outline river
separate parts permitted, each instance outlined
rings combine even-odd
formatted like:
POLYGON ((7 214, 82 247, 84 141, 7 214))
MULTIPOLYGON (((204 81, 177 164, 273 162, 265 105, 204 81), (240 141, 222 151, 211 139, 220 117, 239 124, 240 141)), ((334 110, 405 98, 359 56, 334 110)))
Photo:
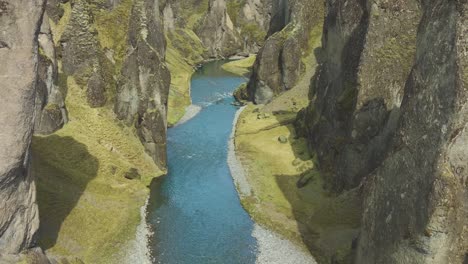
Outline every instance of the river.
POLYGON ((223 62, 219 61, 206 64, 193 75, 191 83, 191 95, 193 104, 201 107, 201 111, 192 119, 168 130, 168 175, 152 185, 151 195, 148 207, 149 224, 153 234, 149 244, 155 263, 168 264, 244 264, 255 263, 257 252, 257 241, 252 235, 254 224, 241 205, 227 163, 228 144, 234 117, 238 108, 232 105, 232 91, 246 79, 224 72, 220 67, 223 62))

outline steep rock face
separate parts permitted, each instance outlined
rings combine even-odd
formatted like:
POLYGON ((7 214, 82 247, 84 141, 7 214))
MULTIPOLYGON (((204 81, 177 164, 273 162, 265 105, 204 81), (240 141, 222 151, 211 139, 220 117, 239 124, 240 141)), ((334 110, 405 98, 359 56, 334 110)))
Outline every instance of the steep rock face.
POLYGON ((466 174, 467 154, 467 51, 466 1, 451 2, 439 1, 345 1, 327 1, 327 9, 321 53, 322 63, 311 82, 310 93, 311 105, 300 114, 312 149, 317 151, 321 171, 329 188, 339 193, 352 189, 363 194, 362 226, 356 248, 355 263, 461 263, 466 260, 467 234, 466 224, 468 203, 466 174))
POLYGON ((205 1, 193 0, 189 1, 167 0, 164 5, 164 21, 166 30, 169 34, 169 38, 173 41, 199 41, 203 46, 202 54, 206 58, 218 58, 233 55, 240 52, 253 53, 257 52, 262 45, 265 37, 265 33, 269 28, 270 15, 272 8, 272 0, 250 0, 246 1, 234 0, 229 1, 223 0, 209 0, 205 1), (192 29, 196 37, 189 33, 192 29))
POLYGON ((422 1, 423 15, 417 36, 416 60, 405 87, 404 97, 401 106, 401 118, 389 152, 382 164, 370 177, 370 181, 366 185, 367 194, 356 263, 461 263, 466 260, 466 251, 468 247, 468 181, 468 100, 468 81, 467 77, 468 57, 467 49, 468 45, 467 2, 422 1))
POLYGON ((99 48, 99 43, 97 37, 98 33, 93 24, 94 19, 91 6, 88 0, 77 0, 71 2, 71 17, 59 42, 59 50, 62 61, 64 75, 74 75, 79 85, 85 86, 87 90, 87 98, 88 102, 91 107, 99 107, 104 106, 107 100, 106 91, 110 89, 108 84, 113 82, 110 78, 105 79, 104 72, 105 57, 103 53, 99 48))
POLYGON ((207 12, 196 29, 196 33, 207 48, 207 53, 209 57, 225 57, 240 52, 257 52, 260 46, 263 44, 265 33, 268 29, 269 13, 271 9, 271 1, 266 0, 260 1, 259 0, 241 1, 210 0, 207 12))
POLYGON ((248 85, 249 98, 256 103, 262 104, 271 101, 273 97, 283 92, 292 88, 297 82, 299 78, 305 71, 305 67, 301 57, 306 57, 308 53, 313 52, 309 48, 314 29, 321 26, 323 19, 323 5, 322 1, 313 1, 312 3, 303 1, 274 1, 273 10, 269 32, 269 36, 259 53, 253 70, 253 74, 248 85))
POLYGON ((49 19, 46 14, 43 19, 38 38, 39 44, 39 49, 38 78, 36 90, 37 95, 36 100, 36 117, 34 131, 37 134, 49 134, 61 128, 67 121, 67 113, 64 100, 64 93, 59 89, 58 82, 58 69, 53 38, 49 23, 49 19))
POLYGON ((379 165, 385 154, 391 137, 396 128, 404 85, 409 74, 415 51, 415 36, 421 13, 418 1, 391 2, 385 1, 376 1, 371 4, 356 0, 343 5, 342 1, 329 2, 327 4, 327 15, 324 27, 322 56, 324 60, 311 84, 310 96, 313 102, 305 112, 309 137, 318 153, 322 169, 327 175, 329 187, 339 191, 356 187, 367 174, 379 165))
POLYGON ((235 34, 233 22, 227 12, 226 2, 223 0, 210 0, 207 14, 205 16, 201 21, 201 27, 198 28, 196 32, 204 44, 207 44, 209 57, 219 57, 225 54, 231 54, 235 53, 235 50, 240 50, 242 43, 236 40, 240 37, 235 34))
MULTIPOLYGON (((86 90, 87 100, 89 107, 112 107, 119 119, 124 120, 127 125, 135 127, 138 135, 147 152, 159 166, 165 167, 166 163, 165 144, 167 96, 170 77, 165 64, 165 42, 161 16, 159 12, 159 1, 149 0, 100 1, 96 0, 77 0, 75 1, 48 1, 47 10, 53 24, 53 36, 56 48, 57 58, 61 66, 60 71, 65 76, 73 76, 77 84, 86 90)), ((48 116, 60 119, 53 115, 63 104, 57 99, 59 101, 45 107, 54 111, 47 111, 48 116)), ((66 85, 62 82, 58 89, 66 95, 66 85)))
POLYGON ((131 14, 129 34, 129 52, 123 64, 121 79, 118 86, 115 110, 119 118, 125 120, 129 125, 134 123, 140 138, 149 154, 163 168, 166 164, 166 126, 167 104, 170 75, 168 70, 164 64, 165 42, 162 23, 158 12, 153 12, 159 8, 158 1, 136 1, 131 14))
POLYGON ((30 147, 34 118, 34 106, 38 58, 38 43, 37 39, 45 4, 42 0, 32 0, 21 1, 16 0, 12 1, 0 1, 0 59, 3 65, 0 69, 0 79, 2 94, 0 101, 1 108, 0 121, 2 127, 0 133, 0 259, 6 254, 16 254, 34 245, 39 222, 36 201, 36 191, 34 181, 29 169, 30 157, 30 147))

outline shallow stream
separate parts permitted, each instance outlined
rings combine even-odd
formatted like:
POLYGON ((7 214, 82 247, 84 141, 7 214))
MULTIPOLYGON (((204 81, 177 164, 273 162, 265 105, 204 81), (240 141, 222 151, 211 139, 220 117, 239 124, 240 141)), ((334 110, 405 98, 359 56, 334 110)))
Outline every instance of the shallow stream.
POLYGON ((193 118, 168 130, 168 160, 169 174, 153 185, 148 207, 149 225, 153 232, 150 242, 150 247, 155 263, 168 264, 244 264, 255 263, 257 251, 257 241, 252 235, 254 224, 241 205, 227 163, 228 144, 237 107, 233 106, 232 91, 245 80, 221 70, 221 62, 212 62, 204 66, 193 75, 191 83, 191 94, 193 104, 201 107, 201 111, 193 118))

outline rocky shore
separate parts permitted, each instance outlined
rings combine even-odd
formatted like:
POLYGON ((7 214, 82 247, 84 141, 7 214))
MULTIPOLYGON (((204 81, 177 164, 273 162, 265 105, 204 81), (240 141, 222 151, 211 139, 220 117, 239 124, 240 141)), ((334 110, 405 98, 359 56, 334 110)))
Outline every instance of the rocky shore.
MULTIPOLYGON (((252 236, 256 238, 258 245, 257 264, 272 264, 295 263, 312 264, 317 263, 312 256, 303 249, 278 234, 255 223, 252 236)), ((234 183, 241 199, 251 196, 252 190, 247 178, 246 172, 239 158, 237 157, 235 147, 235 141, 236 125, 242 112, 246 107, 242 107, 237 111, 233 122, 233 126, 229 144, 228 155, 228 163, 234 183)))

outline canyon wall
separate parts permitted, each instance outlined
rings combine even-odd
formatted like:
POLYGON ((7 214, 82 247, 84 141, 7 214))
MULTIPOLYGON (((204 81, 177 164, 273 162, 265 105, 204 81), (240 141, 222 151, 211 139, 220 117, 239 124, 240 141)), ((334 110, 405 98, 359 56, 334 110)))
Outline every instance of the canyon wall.
POLYGON ((463 263, 467 261, 468 237, 468 190, 467 173, 468 159, 468 75, 468 23, 468 5, 466 1, 422 1, 421 5, 423 14, 417 34, 415 61, 405 86, 400 110, 401 116, 387 154, 380 166, 370 174, 365 189, 364 213, 358 247, 356 263, 463 263))
POLYGON ((8 259, 8 255, 16 255, 35 246, 37 241, 37 232, 39 227, 38 208, 36 202, 36 187, 30 169, 31 153, 30 149, 34 118, 35 92, 37 84, 38 52, 38 39, 44 8, 44 0, 15 1, 0 1, 0 59, 3 65, 0 69, 0 79, 2 94, 0 101, 0 121, 2 125, 0 133, 0 259, 8 259))
MULTIPOLYGON (((86 89, 87 104, 92 107, 114 106, 114 110, 118 117, 128 125, 136 128, 139 137, 147 152, 159 166, 164 167, 166 163, 165 150, 165 137, 167 96, 170 79, 169 73, 164 64, 165 56, 165 43, 162 22, 159 12, 153 12, 160 9, 158 1, 88 1, 84 0, 68 1, 58 1, 52 0, 48 2, 46 12, 53 24, 52 31, 61 71, 64 76, 73 76, 78 85, 86 89)), ((63 91, 57 97, 52 90, 52 99, 58 102, 48 104, 44 109, 63 109, 63 94, 67 94, 63 84, 59 89, 63 91)), ((43 23, 48 24, 48 20, 43 23)))
POLYGON ((259 104, 268 103, 275 96, 294 87, 307 69, 304 60, 310 53, 314 53, 310 44, 316 38, 320 36, 323 21, 324 7, 322 1, 316 1, 308 2, 296 0, 287 1, 285 0, 274 1, 273 8, 273 16, 271 20, 267 38, 264 45, 258 54, 253 70, 252 77, 249 82, 247 88, 249 100, 259 104))
POLYGON ((2 110, 1 151, 2 161, 0 173, 0 262, 16 263, 18 253, 28 251, 27 261, 49 262, 41 256, 40 246, 54 259, 64 263, 68 261, 85 261, 91 263, 111 263, 126 256, 122 249, 127 241, 131 240, 140 221, 140 209, 148 195, 147 186, 152 178, 166 173, 166 117, 170 75, 165 63, 166 44, 159 2, 155 0, 126 0, 118 1, 96 0, 51 0, 47 1, 0 1, 0 56, 5 65, 1 70, 2 92, 11 96, 2 97, 2 110))
POLYGON ((230 56, 240 52, 251 53, 255 53, 263 44, 265 35, 269 28, 270 15, 272 11, 272 0, 250 0, 246 1, 234 0, 230 1, 222 0, 192 0, 188 1, 168 0, 163 3, 164 22, 166 30, 170 39, 178 50, 183 53, 197 53, 197 50, 191 51, 182 47, 190 43, 183 43, 184 41, 199 42, 203 46, 200 54, 205 58, 217 58, 230 56))
POLYGON ((298 117, 303 121, 299 127, 308 136, 310 148, 316 151, 327 188, 339 194, 347 190, 359 190, 363 199, 361 231, 357 241, 355 263, 462 263, 467 249, 467 173, 465 168, 468 154, 466 146, 467 106, 467 52, 466 1, 407 1, 327 1, 327 8, 321 54, 322 62, 311 82, 310 95, 311 103, 298 117))

